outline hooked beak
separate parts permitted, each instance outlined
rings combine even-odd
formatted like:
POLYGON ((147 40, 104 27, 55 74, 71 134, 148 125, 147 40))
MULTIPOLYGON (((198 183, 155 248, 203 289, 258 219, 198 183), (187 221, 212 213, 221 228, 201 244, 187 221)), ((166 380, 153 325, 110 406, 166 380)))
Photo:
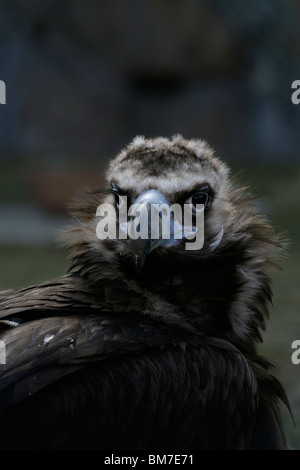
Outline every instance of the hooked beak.
POLYGON ((174 238, 174 220, 173 213, 169 210, 170 204, 167 198, 159 190, 150 189, 138 196, 133 205, 131 213, 129 214, 132 218, 127 225, 127 230, 130 240, 129 242, 133 253, 133 259, 137 272, 140 273, 144 265, 147 256, 150 252, 159 247, 170 247, 178 244, 179 240, 174 238))

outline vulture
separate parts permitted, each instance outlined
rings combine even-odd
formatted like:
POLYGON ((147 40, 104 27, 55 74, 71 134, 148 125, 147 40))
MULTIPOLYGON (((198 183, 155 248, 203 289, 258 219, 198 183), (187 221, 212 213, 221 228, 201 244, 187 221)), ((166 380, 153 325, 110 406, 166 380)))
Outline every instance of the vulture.
POLYGON ((0 449, 16 449, 181 450, 252 450, 288 448, 281 416, 281 404, 289 405, 284 388, 271 372, 271 363, 257 353, 272 297, 270 270, 283 250, 281 238, 258 208, 247 188, 238 188, 226 164, 221 161, 205 141, 176 135, 171 138, 137 136, 108 164, 104 187, 91 189, 85 197, 71 203, 72 222, 66 231, 64 241, 70 250, 70 268, 64 276, 33 286, 0 292, 0 344, 2 349, 0 372, 0 449), (190 216, 182 209, 182 220, 176 220, 171 207, 190 209, 190 216), (203 225, 203 240, 196 244, 195 239, 202 229, 197 222, 197 214, 203 225), (124 203, 141 209, 134 212, 124 210, 124 203), (157 210, 158 218, 150 217, 153 208, 157 210), (147 230, 142 233, 142 224, 147 221, 147 230))

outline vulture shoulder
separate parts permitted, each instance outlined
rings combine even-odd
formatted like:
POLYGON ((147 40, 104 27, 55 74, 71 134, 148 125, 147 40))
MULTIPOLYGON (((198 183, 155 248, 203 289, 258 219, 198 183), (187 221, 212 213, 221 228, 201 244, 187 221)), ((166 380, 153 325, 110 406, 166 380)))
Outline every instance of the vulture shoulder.
POLYGON ((265 361, 245 356, 228 341, 186 331, 179 328, 160 324, 149 317, 142 317, 134 312, 106 312, 98 297, 93 299, 82 280, 76 276, 69 275, 34 287, 1 293, 0 299, 1 323, 0 339, 5 346, 6 360, 0 367, 0 447, 5 449, 40 448, 101 449, 215 449, 283 448, 285 444, 279 421, 278 399, 286 400, 281 386, 267 371, 268 365, 265 361))

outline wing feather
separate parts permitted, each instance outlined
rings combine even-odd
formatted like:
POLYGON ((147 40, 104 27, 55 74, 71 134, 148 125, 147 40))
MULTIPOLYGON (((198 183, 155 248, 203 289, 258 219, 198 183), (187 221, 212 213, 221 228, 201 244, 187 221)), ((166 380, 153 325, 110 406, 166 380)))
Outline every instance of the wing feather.
POLYGON ((16 291, 7 291, 0 294, 1 327, 0 340, 4 342, 6 351, 6 363, 0 365, 0 448, 83 448, 118 449, 236 449, 255 448, 261 441, 270 447, 284 447, 277 402, 283 395, 267 371, 268 364, 253 357, 247 358, 236 347, 226 340, 193 333, 142 315, 137 312, 107 312, 101 302, 101 292, 95 294, 86 290, 83 282, 75 276, 65 276, 54 281, 16 291), (8 326, 16 316, 16 327, 8 326))

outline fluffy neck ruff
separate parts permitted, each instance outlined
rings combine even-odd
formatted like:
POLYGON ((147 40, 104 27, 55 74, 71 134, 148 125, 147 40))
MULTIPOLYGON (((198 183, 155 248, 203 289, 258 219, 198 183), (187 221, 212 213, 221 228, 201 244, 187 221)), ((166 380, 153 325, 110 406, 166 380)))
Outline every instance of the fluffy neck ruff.
POLYGON ((255 352, 255 343, 261 340, 260 331, 265 329, 265 322, 268 316, 268 307, 272 300, 271 281, 267 272, 268 268, 275 265, 274 261, 282 250, 282 244, 266 219, 257 213, 251 199, 245 190, 231 191, 227 199, 230 215, 227 219, 222 239, 212 251, 213 236, 208 228, 204 247, 199 251, 185 251, 183 245, 173 250, 158 250, 150 256, 142 273, 138 275, 134 268, 131 255, 123 241, 100 241, 96 236, 96 226, 95 215, 97 207, 106 197, 100 193, 92 193, 83 201, 74 204, 73 213, 77 219, 76 225, 68 232, 67 239, 73 251, 71 257, 72 261, 70 270, 78 272, 86 281, 90 289, 101 296, 105 296, 108 310, 115 311, 124 311, 124 301, 120 307, 120 298, 126 298, 127 311, 133 311, 141 315, 147 315, 161 322, 194 332, 199 332, 226 339, 245 351, 255 352))

